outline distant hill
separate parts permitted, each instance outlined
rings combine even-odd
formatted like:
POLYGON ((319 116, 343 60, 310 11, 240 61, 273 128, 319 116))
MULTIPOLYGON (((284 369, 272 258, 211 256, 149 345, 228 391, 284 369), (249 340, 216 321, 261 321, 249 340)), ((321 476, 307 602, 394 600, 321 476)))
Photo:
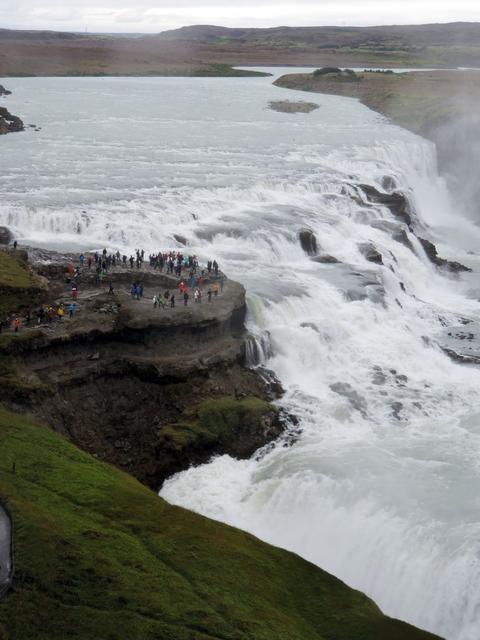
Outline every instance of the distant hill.
POLYGON ((234 75, 230 66, 269 65, 419 67, 444 68, 462 66, 480 67, 480 23, 453 23, 403 26, 341 27, 330 26, 320 27, 231 28, 209 25, 195 25, 151 35, 101 34, 85 34, 43 31, 26 31, 0 30, 0 76, 25 75, 234 75))
POLYGON ((335 26, 313 27, 289 27, 283 26, 271 28, 231 28, 208 25, 199 25, 183 27, 179 29, 163 32, 157 37, 170 40, 195 40, 205 42, 214 42, 220 40, 226 40, 244 42, 277 42, 313 45, 336 48, 347 46, 355 47, 377 43, 386 43, 394 41, 398 44, 414 46, 480 46, 480 23, 459 23, 440 24, 358 27, 339 27, 335 26))

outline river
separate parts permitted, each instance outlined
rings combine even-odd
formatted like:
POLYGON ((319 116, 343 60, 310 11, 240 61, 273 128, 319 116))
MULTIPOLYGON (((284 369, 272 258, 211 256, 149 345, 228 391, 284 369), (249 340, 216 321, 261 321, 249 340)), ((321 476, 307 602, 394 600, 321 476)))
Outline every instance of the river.
POLYGON ((456 279, 438 271, 427 259, 414 235, 407 231, 413 250, 393 238, 392 229, 398 223, 385 207, 368 205, 358 185, 395 186, 408 194, 417 228, 436 242, 442 256, 460 260, 479 272, 480 230, 462 216, 437 171, 433 145, 397 127, 351 99, 291 92, 271 86, 272 78, 214 79, 145 78, 27 78, 4 81, 14 94, 2 104, 42 130, 6 136, 0 140, 0 224, 10 225, 22 243, 82 250, 107 247, 152 250, 175 246, 174 232, 187 237, 192 253, 217 259, 229 276, 244 283, 248 292, 250 330, 256 338, 262 364, 275 371, 287 392, 280 404, 300 418, 301 434, 292 446, 279 445, 246 462, 224 456, 170 479, 161 492, 166 499, 249 531, 263 539, 296 552, 372 596, 385 612, 454 640, 478 640, 480 630, 480 370, 453 362, 436 344, 448 327, 480 319, 476 273, 456 279), (335 256, 341 264, 321 264, 308 257, 299 245, 298 232, 303 226, 314 230, 322 252, 335 256), (321 108, 309 114, 283 114, 268 109, 269 100, 315 100, 321 108), (368 263, 358 247, 371 242, 383 256, 384 266, 368 263))

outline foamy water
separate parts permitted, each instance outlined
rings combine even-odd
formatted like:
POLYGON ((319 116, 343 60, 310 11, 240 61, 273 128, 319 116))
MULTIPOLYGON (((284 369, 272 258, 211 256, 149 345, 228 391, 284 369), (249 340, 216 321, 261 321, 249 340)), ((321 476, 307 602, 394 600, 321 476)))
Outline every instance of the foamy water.
POLYGON ((434 149, 429 143, 394 126, 353 100, 291 92, 273 87, 270 79, 12 79, 6 83, 14 92, 8 103, 10 110, 43 129, 0 139, 0 224, 9 224, 23 242, 82 249, 143 247, 147 250, 175 246, 174 232, 187 236, 192 252, 217 259, 229 276, 245 283, 249 297, 249 328, 272 352, 262 363, 276 372, 287 392, 280 404, 299 416, 302 435, 292 447, 280 447, 246 462, 224 456, 171 478, 161 491, 165 499, 253 532, 263 539, 296 552, 372 596, 384 611, 455 640, 477 640, 480 635, 480 402, 480 370, 455 364, 438 347, 435 340, 446 325, 457 325, 459 316, 479 320, 475 276, 456 280, 440 274, 427 259, 415 237, 407 231, 415 252, 393 239, 387 224, 396 222, 389 210, 366 204, 358 185, 380 186, 386 175, 392 177, 416 210, 416 226, 436 240, 443 256, 464 260, 477 269, 480 231, 461 217, 437 172, 434 149), (299 246, 298 233, 303 226, 313 229, 323 252, 336 256, 344 265, 325 265, 312 261, 299 246), (315 100, 321 108, 310 114, 282 114, 267 109, 268 101, 282 99, 315 100), (372 242, 383 256, 384 267, 367 262, 358 247, 364 242, 372 242))

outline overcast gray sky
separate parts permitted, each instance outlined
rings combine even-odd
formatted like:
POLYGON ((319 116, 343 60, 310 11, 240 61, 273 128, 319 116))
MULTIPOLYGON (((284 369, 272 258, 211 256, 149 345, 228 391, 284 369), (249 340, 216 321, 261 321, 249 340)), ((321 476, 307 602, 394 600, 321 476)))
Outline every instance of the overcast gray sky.
POLYGON ((266 26, 406 24, 433 22, 468 21, 480 21, 480 0, 297 0, 245 0, 235 3, 217 0, 0 0, 0 27, 8 28, 69 30, 99 32, 155 32, 192 24, 213 24, 225 26, 266 26))

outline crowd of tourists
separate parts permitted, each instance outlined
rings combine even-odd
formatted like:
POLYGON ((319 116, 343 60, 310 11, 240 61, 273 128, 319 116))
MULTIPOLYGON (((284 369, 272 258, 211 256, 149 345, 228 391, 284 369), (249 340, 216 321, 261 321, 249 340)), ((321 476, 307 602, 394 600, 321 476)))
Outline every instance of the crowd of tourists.
MULTIPOLYGON (((156 271, 179 278, 178 292, 167 290, 154 294, 151 299, 154 309, 173 308, 179 303, 186 307, 192 299, 195 304, 201 304, 204 299, 209 303, 224 291, 225 278, 216 260, 209 260, 205 267, 201 268, 196 255, 186 255, 179 251, 170 251, 151 254, 146 258, 144 250, 139 249, 128 256, 117 251, 109 254, 105 248, 102 252, 82 253, 78 256, 78 262, 70 261, 66 266, 66 285, 69 289, 70 300, 41 306, 33 311, 29 310, 21 318, 18 314, 0 321, 0 332, 9 325, 16 334, 23 326, 30 327, 64 321, 64 317, 72 318, 77 312, 77 302, 79 294, 79 282, 92 281, 88 274, 93 273, 93 282, 95 286, 101 286, 108 278, 108 294, 115 295, 111 272, 120 267, 135 271, 147 266, 156 271)), ((138 301, 145 298, 144 285, 136 278, 130 288, 131 299, 138 301)))

